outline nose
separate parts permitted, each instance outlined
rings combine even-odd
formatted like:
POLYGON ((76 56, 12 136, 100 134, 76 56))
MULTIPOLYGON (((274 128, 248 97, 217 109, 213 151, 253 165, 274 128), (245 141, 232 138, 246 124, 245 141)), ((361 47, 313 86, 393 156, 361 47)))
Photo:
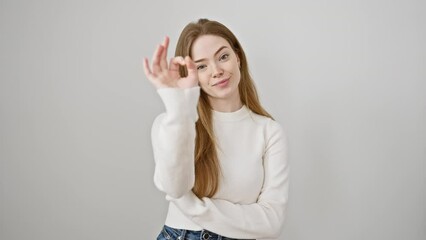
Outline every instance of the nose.
POLYGON ((213 64, 212 69, 212 77, 214 78, 218 78, 222 77, 224 73, 223 70, 224 69, 219 68, 221 67, 216 64, 213 64))

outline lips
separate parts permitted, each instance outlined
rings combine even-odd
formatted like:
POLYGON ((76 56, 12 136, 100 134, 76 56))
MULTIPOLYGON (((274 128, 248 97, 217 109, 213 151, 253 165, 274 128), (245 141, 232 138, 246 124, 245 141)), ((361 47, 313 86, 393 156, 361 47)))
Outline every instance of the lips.
POLYGON ((228 79, 224 79, 218 82, 217 82, 211 86, 214 86, 224 83, 230 79, 231 78, 226 78, 228 79))

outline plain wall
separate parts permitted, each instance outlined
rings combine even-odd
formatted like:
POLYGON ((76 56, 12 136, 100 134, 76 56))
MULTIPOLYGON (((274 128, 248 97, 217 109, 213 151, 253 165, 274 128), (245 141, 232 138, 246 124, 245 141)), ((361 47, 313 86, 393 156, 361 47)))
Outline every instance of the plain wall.
POLYGON ((290 197, 286 223, 281 239, 296 240, 364 239, 411 240, 426 239, 426 188, 425 184, 426 138, 426 14, 426 2, 413 0, 387 1, 383 0, 345 1, 304 0, 300 1, 124 1, 78 0, 60 1, 0 0, 0 232, 1 240, 98 239, 155 239, 164 223, 167 207, 165 196, 154 187, 153 180, 154 163, 150 140, 150 130, 153 119, 164 109, 154 88, 144 76, 142 68, 142 57, 151 57, 156 45, 168 34, 171 39, 171 55, 181 30, 189 22, 204 16, 224 23, 237 35, 245 50, 263 105, 284 127, 288 135, 291 172, 290 197))

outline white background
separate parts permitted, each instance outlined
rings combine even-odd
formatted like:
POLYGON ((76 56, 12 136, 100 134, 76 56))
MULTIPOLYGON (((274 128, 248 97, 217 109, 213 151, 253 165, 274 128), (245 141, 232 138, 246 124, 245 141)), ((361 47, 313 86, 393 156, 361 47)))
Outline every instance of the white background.
POLYGON ((164 223, 167 204, 163 194, 154 187, 150 129, 154 117, 164 110, 159 97, 143 74, 141 57, 151 57, 155 46, 168 34, 171 38, 171 55, 180 31, 188 22, 204 17, 222 22, 236 34, 244 47, 263 105, 285 128, 289 141, 291 173, 290 198, 286 224, 281 239, 292 240, 426 239, 426 188, 425 179, 426 143, 426 2, 418 0, 371 0, 355 1, 329 0, 267 1, 121 1, 81 0, 60 1, 0 0, 0 240, 154 239, 164 223))

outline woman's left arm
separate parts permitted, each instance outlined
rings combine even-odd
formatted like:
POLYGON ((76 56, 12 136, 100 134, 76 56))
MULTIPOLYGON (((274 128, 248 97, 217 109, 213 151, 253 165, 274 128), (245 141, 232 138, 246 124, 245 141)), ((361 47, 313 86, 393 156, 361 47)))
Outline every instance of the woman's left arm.
POLYGON ((256 203, 250 204, 238 204, 223 199, 205 198, 200 199, 191 191, 178 199, 174 199, 168 196, 167 199, 171 201, 187 216, 193 221, 202 227, 211 231, 216 232, 228 237, 239 238, 274 238, 280 235, 283 225, 288 201, 289 181, 289 171, 287 147, 287 139, 281 126, 276 122, 271 120, 268 129, 268 138, 266 150, 263 158, 264 174, 264 183, 260 194, 256 203))

